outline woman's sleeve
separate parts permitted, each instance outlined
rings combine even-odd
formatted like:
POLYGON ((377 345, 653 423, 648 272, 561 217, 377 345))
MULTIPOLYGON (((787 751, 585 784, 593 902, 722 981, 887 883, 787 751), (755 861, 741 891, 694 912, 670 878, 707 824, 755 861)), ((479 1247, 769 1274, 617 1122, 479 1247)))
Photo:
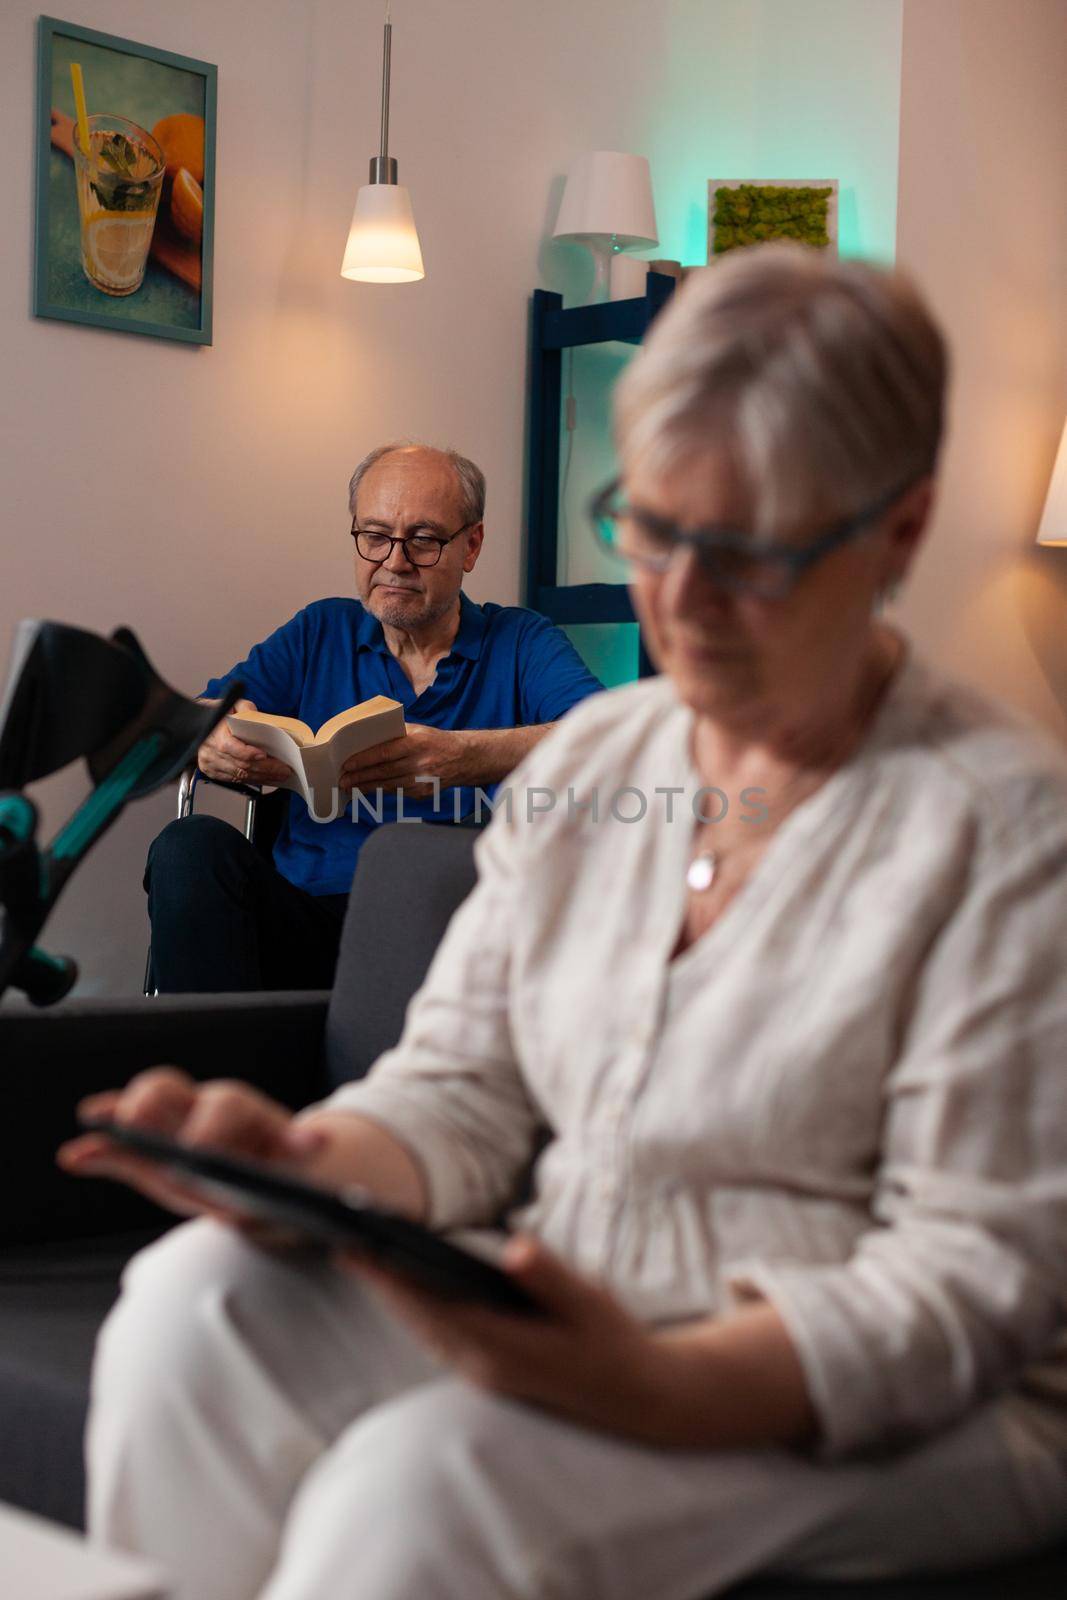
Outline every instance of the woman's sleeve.
POLYGON ((407 1148, 420 1165, 428 1186, 430 1226, 441 1228, 491 1223, 514 1193, 532 1155, 539 1119, 526 1091, 511 1030, 509 996, 512 942, 521 895, 521 867, 518 838, 502 812, 479 839, 476 852, 480 880, 453 916, 421 989, 410 1003, 400 1043, 380 1057, 366 1079, 341 1087, 319 1108, 355 1111, 381 1124, 407 1148))
POLYGON ((873 1208, 875 1222, 846 1264, 832 1266, 746 1265, 742 1285, 775 1305, 794 1340, 821 1425, 821 1453, 829 1459, 942 1430, 983 1399, 1012 1384, 1027 1364, 1044 1355, 1067 1326, 1067 825, 1047 812, 990 840, 972 869, 970 884, 923 965, 902 1030, 901 1052, 886 1083, 882 1148, 873 1208))

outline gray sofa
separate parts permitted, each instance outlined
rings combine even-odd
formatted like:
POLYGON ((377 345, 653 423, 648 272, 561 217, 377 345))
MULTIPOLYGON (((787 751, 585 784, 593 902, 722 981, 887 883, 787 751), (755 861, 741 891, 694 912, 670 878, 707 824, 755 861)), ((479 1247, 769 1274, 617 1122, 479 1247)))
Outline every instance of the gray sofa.
MULTIPOLYGON (((408 999, 420 982, 453 910, 473 885, 472 830, 398 825, 377 831, 361 852, 333 993, 139 998, 126 1002, 67 1002, 46 1013, 5 1008, 0 1015, 0 1111, 9 1146, 0 1175, 0 1499, 76 1527, 82 1523, 84 1488, 81 1445, 94 1334, 117 1293, 119 1273, 128 1256, 175 1220, 119 1185, 68 1178, 54 1166, 53 1150, 75 1128, 74 1109, 82 1094, 124 1082, 147 1065, 167 1060, 202 1078, 241 1076, 292 1107, 308 1104, 338 1083, 361 1075, 399 1033, 408 999)), ((947 1600, 950 1595, 976 1600, 1060 1600, 1067 1584, 1067 1547, 987 1573, 898 1583, 810 1585, 758 1581, 733 1592, 733 1600, 947 1600)))

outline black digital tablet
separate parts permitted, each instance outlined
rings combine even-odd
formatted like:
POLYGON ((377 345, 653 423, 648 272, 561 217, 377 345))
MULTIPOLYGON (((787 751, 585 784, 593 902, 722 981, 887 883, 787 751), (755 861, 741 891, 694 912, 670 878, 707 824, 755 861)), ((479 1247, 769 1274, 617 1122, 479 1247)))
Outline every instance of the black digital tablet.
POLYGON ((437 1296, 521 1314, 543 1314, 543 1308, 502 1269, 404 1216, 375 1205, 358 1189, 334 1190, 304 1181, 272 1166, 201 1147, 195 1147, 154 1132, 101 1118, 89 1118, 82 1121, 84 1130, 105 1135, 139 1156, 173 1170, 186 1188, 212 1202, 225 1204, 247 1215, 283 1225, 315 1241, 335 1247, 355 1247, 370 1258, 437 1296))

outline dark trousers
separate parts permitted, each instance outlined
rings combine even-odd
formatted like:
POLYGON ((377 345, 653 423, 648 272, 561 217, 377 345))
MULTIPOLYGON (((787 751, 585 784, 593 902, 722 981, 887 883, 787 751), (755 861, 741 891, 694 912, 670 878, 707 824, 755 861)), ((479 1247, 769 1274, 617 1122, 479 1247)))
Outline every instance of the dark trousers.
POLYGON ((230 824, 212 816, 194 816, 170 823, 151 844, 144 879, 151 924, 151 979, 160 993, 224 992, 287 989, 324 989, 332 986, 347 895, 314 896, 292 885, 230 824))

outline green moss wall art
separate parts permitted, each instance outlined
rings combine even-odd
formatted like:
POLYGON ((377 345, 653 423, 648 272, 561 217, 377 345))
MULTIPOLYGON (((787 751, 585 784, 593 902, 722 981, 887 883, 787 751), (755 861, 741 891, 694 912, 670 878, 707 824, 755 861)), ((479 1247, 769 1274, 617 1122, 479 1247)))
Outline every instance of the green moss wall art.
POLYGON ((837 250, 838 180, 711 180, 708 186, 708 260, 737 248, 781 238, 798 240, 817 248, 837 250))

